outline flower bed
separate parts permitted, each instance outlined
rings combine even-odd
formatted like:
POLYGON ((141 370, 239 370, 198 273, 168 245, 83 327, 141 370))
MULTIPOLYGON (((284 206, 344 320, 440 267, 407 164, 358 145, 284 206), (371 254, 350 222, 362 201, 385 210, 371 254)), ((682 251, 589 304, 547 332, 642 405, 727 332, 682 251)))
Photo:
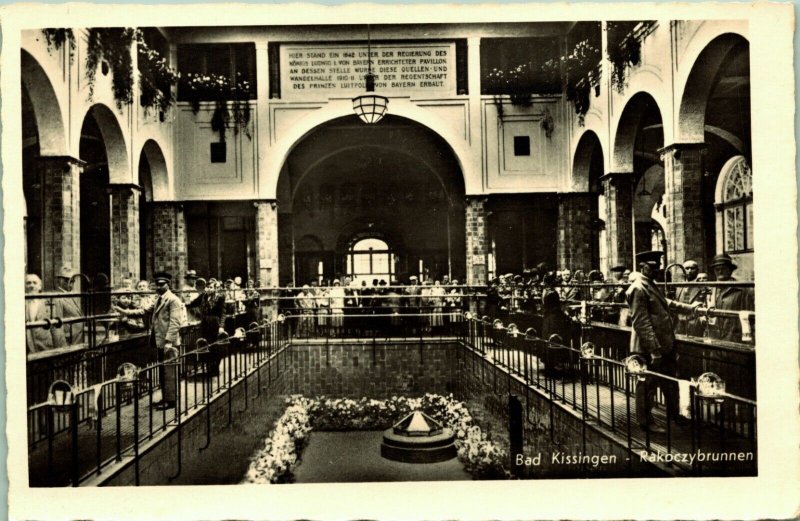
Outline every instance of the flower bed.
POLYGON ((465 405, 449 396, 427 394, 420 398, 394 397, 383 400, 363 398, 359 400, 342 398, 336 399, 323 397, 309 398, 298 395, 287 398, 288 407, 265 442, 265 446, 256 453, 252 460, 244 481, 248 483, 284 483, 292 481, 292 468, 298 463, 310 430, 383 430, 389 428, 397 421, 414 410, 421 410, 455 432, 458 458, 474 479, 509 479, 511 475, 507 468, 509 455, 489 439, 474 422, 465 405))

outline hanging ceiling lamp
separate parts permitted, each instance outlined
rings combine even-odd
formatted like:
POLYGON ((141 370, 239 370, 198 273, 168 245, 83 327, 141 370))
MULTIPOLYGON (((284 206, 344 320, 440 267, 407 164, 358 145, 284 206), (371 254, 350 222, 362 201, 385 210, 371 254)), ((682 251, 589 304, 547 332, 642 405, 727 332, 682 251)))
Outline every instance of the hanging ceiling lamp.
POLYGON ((375 86, 375 75, 371 70, 371 51, 370 30, 368 24, 368 70, 365 76, 366 92, 368 93, 356 97, 352 99, 354 113, 364 122, 368 124, 373 124, 379 122, 383 117, 387 111, 388 99, 387 97, 374 94, 375 86))

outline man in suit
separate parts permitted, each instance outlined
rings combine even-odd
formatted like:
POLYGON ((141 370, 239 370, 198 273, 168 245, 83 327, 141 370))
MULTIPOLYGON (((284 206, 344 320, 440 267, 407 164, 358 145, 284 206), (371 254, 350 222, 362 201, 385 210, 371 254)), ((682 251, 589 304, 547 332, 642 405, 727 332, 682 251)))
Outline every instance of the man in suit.
MULTIPOLYGON (((751 289, 747 288, 730 286, 728 287, 715 287, 712 296, 713 305, 720 310, 737 311, 751 311, 755 309, 754 299, 751 289)), ((716 327, 713 331, 713 336, 720 339, 733 342, 743 342, 742 333, 742 326, 740 320, 735 317, 717 317, 716 327)), ((736 281, 732 274, 737 267, 729 255, 724 253, 714 257, 711 264, 717 281, 726 282, 736 281)))
MULTIPOLYGON (((55 298, 53 302, 53 316, 62 318, 63 319, 83 317, 82 307, 80 297, 64 297, 62 298, 55 298)), ((63 340, 63 345, 70 345, 84 343, 84 323, 64 324, 61 334, 65 336, 63 340)), ((57 292, 66 294, 72 292, 71 281, 74 275, 72 268, 68 265, 63 265, 56 277, 57 292)))
POLYGON ((161 364, 159 368, 162 390, 162 400, 153 403, 155 408, 161 410, 175 408, 177 400, 177 367, 164 365, 175 357, 175 351, 171 349, 180 346, 180 337, 179 333, 183 304, 179 297, 170 291, 170 286, 172 278, 170 274, 165 272, 157 272, 155 276, 157 299, 146 307, 135 309, 126 309, 115 307, 116 311, 126 316, 139 316, 150 315, 149 341, 151 346, 157 349, 158 360, 161 364))
MULTIPOLYGON (((695 303, 704 303, 706 299, 706 288, 699 286, 690 286, 688 287, 678 287, 676 293, 676 300, 681 303, 691 305, 695 303)), ((703 336, 704 327, 699 318, 689 318, 682 316, 678 318, 676 333, 693 336, 703 336)), ((696 282, 699 271, 699 266, 697 262, 693 260, 688 260, 683 263, 687 282, 696 282)))
MULTIPOLYGON (((677 372, 677 355, 674 344, 675 338, 674 330, 675 326, 670 310, 693 314, 699 303, 688 305, 667 299, 654 280, 658 272, 661 252, 647 252, 636 256, 640 272, 626 292, 626 299, 630 307, 632 326, 629 352, 641 354, 647 361, 648 369, 666 376, 676 377, 677 372), (653 253, 658 253, 658 257, 654 257, 653 253)), ((644 380, 637 381, 635 392, 637 422, 643 430, 662 434, 666 430, 654 421, 652 413, 656 388, 660 387, 665 397, 668 418, 679 423, 678 392, 675 382, 647 375, 644 380)))

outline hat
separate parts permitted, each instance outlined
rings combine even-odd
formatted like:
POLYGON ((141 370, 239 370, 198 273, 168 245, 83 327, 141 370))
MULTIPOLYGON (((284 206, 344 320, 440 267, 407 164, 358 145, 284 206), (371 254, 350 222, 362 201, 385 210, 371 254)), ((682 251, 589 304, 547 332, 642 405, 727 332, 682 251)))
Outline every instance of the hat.
POLYGON ((622 273, 628 268, 624 265, 616 265, 609 270, 612 272, 618 272, 622 273))
POLYGON ((194 278, 196 279, 197 277, 197 272, 194 270, 187 270, 184 277, 185 279, 194 278))
POLYGON ((658 268, 661 262, 661 259, 663 255, 662 251, 654 250, 656 251, 649 251, 640 253, 636 255, 636 260, 637 264, 646 263, 658 268))
POLYGON ((418 277, 413 275, 409 277, 409 280, 418 280, 418 277))
POLYGON ((207 281, 203 278, 201 277, 196 279, 198 280, 196 281, 198 285, 203 285, 203 286, 207 285, 207 281))
POLYGON ((340 284, 340 283, 339 279, 334 279, 333 283, 334 285, 339 284, 340 284))
POLYGON ((170 283, 172 279, 172 275, 167 272, 156 272, 154 276, 154 279, 156 282, 163 281, 170 283))
POLYGON ((731 257, 727 254, 723 253, 724 254, 717 255, 713 258, 710 264, 712 268, 716 266, 723 265, 728 265, 730 268, 736 270, 737 266, 733 261, 731 257))
POLYGON ((63 265, 60 270, 57 276, 57 277, 69 279, 73 278, 74 272, 70 265, 63 265))
POLYGON ((686 268, 690 266, 694 266, 695 268, 699 268, 699 266, 697 262, 693 260, 687 260, 683 262, 683 267, 686 268))

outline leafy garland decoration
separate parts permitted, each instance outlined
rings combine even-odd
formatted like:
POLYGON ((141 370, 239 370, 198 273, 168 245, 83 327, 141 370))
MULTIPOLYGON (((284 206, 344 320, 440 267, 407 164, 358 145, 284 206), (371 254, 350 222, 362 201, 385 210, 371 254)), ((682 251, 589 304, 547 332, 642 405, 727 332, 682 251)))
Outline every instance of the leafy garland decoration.
POLYGON ((549 60, 543 64, 542 69, 543 74, 552 75, 563 74, 563 81, 567 100, 572 102, 575 108, 575 112, 578 116, 578 122, 580 126, 584 125, 585 116, 590 107, 590 93, 594 89, 596 95, 599 95, 600 79, 600 49, 592 44, 587 38, 577 42, 572 48, 568 54, 555 60, 549 60))
POLYGON ((494 101, 497 106, 499 115, 503 116, 503 106, 502 101, 504 95, 508 95, 512 105, 521 106, 529 106, 531 103, 531 98, 533 93, 530 88, 525 86, 531 85, 531 70, 530 65, 526 63, 522 63, 506 71, 502 69, 494 68, 487 74, 486 78, 490 91, 494 93, 494 101))
POLYGON ((73 52, 76 46, 74 34, 71 29, 63 28, 49 28, 41 30, 46 39, 48 51, 61 49, 68 42, 70 54, 70 60, 72 60, 73 52))
POLYGON ((144 39, 143 33, 137 29, 137 58, 139 73, 140 101, 146 112, 152 109, 157 109, 163 122, 164 115, 175 102, 172 86, 178 82, 179 74, 168 65, 166 60, 158 51, 151 49, 144 39))
POLYGON ((635 21, 613 22, 607 22, 608 40, 607 56, 612 65, 611 78, 611 84, 619 94, 623 93, 626 85, 626 71, 628 67, 639 65, 641 61, 641 45, 644 37, 656 23, 655 21, 635 21))
POLYGON ((132 102, 133 92, 133 67, 130 49, 136 37, 136 30, 129 28, 90 28, 88 31, 86 65, 86 77, 89 88, 89 100, 93 96, 96 71, 102 63, 107 65, 112 75, 112 90, 118 109, 132 102))
POLYGON ((232 125, 235 135, 242 131, 249 139, 253 139, 248 125, 251 118, 251 109, 249 101, 251 88, 250 82, 242 77, 241 73, 237 72, 235 82, 226 76, 214 74, 189 73, 180 77, 182 86, 190 92, 189 98, 193 113, 197 114, 200 108, 201 101, 215 101, 215 107, 211 120, 211 127, 213 131, 219 133, 221 141, 225 141, 226 131, 228 127, 232 125))

